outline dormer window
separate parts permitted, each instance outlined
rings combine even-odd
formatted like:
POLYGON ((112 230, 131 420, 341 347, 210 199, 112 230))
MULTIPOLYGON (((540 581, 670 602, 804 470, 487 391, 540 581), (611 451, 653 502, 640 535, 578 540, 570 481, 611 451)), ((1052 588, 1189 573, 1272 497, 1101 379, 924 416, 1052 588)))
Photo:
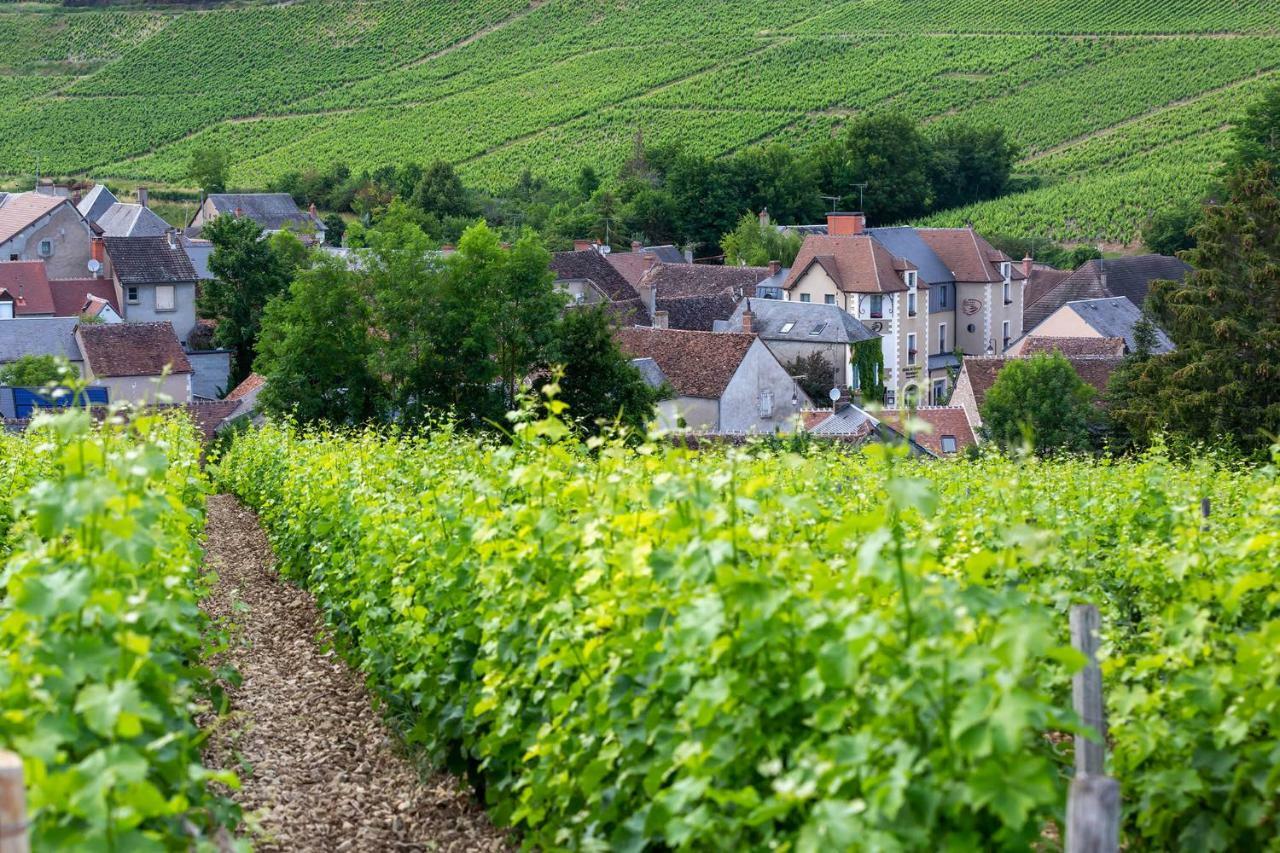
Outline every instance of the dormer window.
POLYGON ((908 290, 913 290, 916 288, 918 275, 917 271, 913 271, 909 270, 904 273, 905 280, 908 290))
POLYGON ((1007 282, 1011 277, 1012 263, 1007 261, 1001 263, 1000 268, 1002 278, 1007 282))

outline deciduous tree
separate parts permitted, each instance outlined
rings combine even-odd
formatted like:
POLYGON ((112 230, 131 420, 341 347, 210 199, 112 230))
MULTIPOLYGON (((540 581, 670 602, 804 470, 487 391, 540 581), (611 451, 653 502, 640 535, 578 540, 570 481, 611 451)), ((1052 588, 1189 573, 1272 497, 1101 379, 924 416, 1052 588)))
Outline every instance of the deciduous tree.
POLYGON ((1019 447, 1028 440, 1036 451, 1068 450, 1077 451, 1089 449, 1091 442, 1090 427, 1101 419, 1093 403, 1095 391, 1082 380, 1062 353, 1055 352, 1007 360, 981 406, 983 430, 987 438, 1005 450, 1019 447))

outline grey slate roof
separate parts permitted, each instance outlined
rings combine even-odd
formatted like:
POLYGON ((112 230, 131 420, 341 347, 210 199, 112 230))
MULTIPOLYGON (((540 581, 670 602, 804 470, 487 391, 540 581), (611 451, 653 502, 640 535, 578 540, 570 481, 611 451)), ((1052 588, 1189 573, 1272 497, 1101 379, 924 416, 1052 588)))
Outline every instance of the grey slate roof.
POLYGON ((70 361, 81 361, 82 357, 74 337, 74 331, 79 322, 79 317, 42 317, 0 320, 0 363, 12 361, 27 355, 52 355, 64 357, 70 361))
MULTIPOLYGON (((1109 298, 1085 300, 1067 303, 1067 307, 1071 309, 1104 338, 1124 338, 1129 351, 1135 351, 1134 327, 1142 316, 1141 311, 1125 297, 1111 297, 1109 298)), ((1156 333, 1157 343, 1153 351, 1158 354, 1174 350, 1174 344, 1163 331, 1157 328, 1156 333)))
POLYGON ((113 205, 119 201, 104 184, 96 184, 93 188, 84 196, 77 206, 78 211, 84 219, 91 224, 96 223, 101 216, 113 205))
POLYGON ((165 283, 197 282, 197 273, 182 246, 176 243, 172 246, 166 236, 148 236, 144 237, 106 237, 106 251, 112 263, 113 273, 123 285, 165 283))
POLYGON ((724 331, 742 332, 742 316, 749 302, 754 317, 752 330, 763 340, 770 340, 817 343, 854 343, 879 337, 849 313, 834 305, 765 299, 752 299, 741 302, 725 325, 724 331))
POLYGON ((1139 256, 1111 259, 1097 259, 1086 262, 1024 308, 1024 329, 1031 329, 1068 302, 1097 298, 1124 297, 1141 310, 1152 280, 1170 280, 1181 281, 1192 268, 1178 258, 1158 255, 1139 256))
POLYGON ((299 209, 292 196, 286 193, 251 193, 247 194, 212 194, 207 197, 218 213, 233 215, 238 211, 244 216, 257 222, 265 231, 280 231, 287 226, 296 230, 302 227, 312 228, 322 233, 325 229, 322 221, 299 209))
POLYGON ((104 237, 163 236, 171 226, 150 209, 139 204, 117 203, 109 206, 96 221, 104 237))
POLYGON ((637 291, 608 261, 604 256, 592 248, 580 251, 554 252, 549 266, 559 281, 576 280, 590 281, 608 300, 616 302, 638 297, 637 291))
POLYGON ((206 240, 194 240, 183 236, 181 244, 196 273, 198 279, 202 281, 211 280, 215 278, 209 268, 209 260, 213 251, 212 243, 206 240))
POLYGON ((927 243, 920 238, 917 229, 910 227, 879 227, 866 229, 866 232, 895 256, 905 258, 917 267, 921 281, 931 284, 955 282, 955 277, 950 269, 927 243))
POLYGON ((640 373, 646 384, 655 389, 659 389, 667 382, 667 378, 655 360, 649 356, 640 358, 632 359, 631 363, 640 373))
POLYGON ((838 411, 834 412, 827 418, 808 430, 812 435, 838 436, 855 436, 869 432, 874 422, 867 413, 856 406, 849 405, 838 411))

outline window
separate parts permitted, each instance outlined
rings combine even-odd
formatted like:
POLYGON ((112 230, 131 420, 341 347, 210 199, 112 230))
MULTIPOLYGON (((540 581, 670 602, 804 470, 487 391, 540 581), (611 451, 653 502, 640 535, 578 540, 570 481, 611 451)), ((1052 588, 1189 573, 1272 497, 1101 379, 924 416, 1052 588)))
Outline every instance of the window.
POLYGON ((815 336, 819 335, 824 331, 828 324, 825 322, 816 325, 809 333, 811 336, 815 336))
POLYGON ((172 285, 158 285, 155 289, 155 311, 175 311, 175 287, 172 285))
POLYGON ((1011 278, 1011 269, 1012 265, 1011 262, 1006 261, 1001 263, 1000 269, 1002 278, 1007 281, 1011 278))
POLYGON ((20 259, 20 255, 18 254, 10 254, 9 259, 11 261, 19 261, 20 259))
POLYGON ((944 285, 939 290, 939 307, 945 310, 948 306, 948 288, 944 285))
POLYGON ((801 303, 807 303, 811 302, 811 294, 801 294, 800 299, 801 303))
POLYGON ((906 271, 904 274, 906 284, 909 290, 913 290, 917 287, 918 273, 915 271, 906 271))
POLYGON ((895 392, 890 389, 886 389, 884 397, 884 405, 888 408, 895 408, 896 400, 895 392))
POLYGON ((1010 281, 1006 280, 1003 285, 1003 296, 1004 304, 1008 305, 1012 303, 1012 286, 1010 281))
POLYGON ((941 448, 943 452, 949 454, 957 452, 957 438, 953 435, 943 435, 941 438, 941 448))
POLYGON ((911 291, 908 295, 908 316, 916 316, 917 312, 917 293, 911 291))
POLYGON ((780 332, 782 334, 787 334, 794 328, 795 322, 793 321, 788 321, 781 327, 780 332))
POLYGON ((1007 349, 1010 343, 1010 325, 1009 321, 1004 321, 1002 325, 1003 349, 1007 349))
POLYGON ((53 253, 53 245, 52 240, 44 239, 39 242, 38 250, 40 257, 50 257, 53 253))
POLYGON ((137 304, 139 301, 139 294, 137 286, 130 286, 126 288, 126 301, 130 304, 137 304))
POLYGON ((947 353, 947 333, 948 331, 946 323, 941 323, 938 328, 938 353, 943 354, 947 353))
POLYGON ((916 364, 917 358, 917 336, 914 332, 907 335, 907 362, 910 366, 916 364))
POLYGON ((932 405, 944 405, 946 401, 946 379, 938 379, 933 382, 932 389, 932 405))
POLYGON ((827 294, 824 298, 824 304, 831 305, 836 305, 836 298, 834 294, 827 294))
POLYGON ((762 389, 759 394, 759 406, 761 418, 771 418, 773 414, 773 392, 769 389, 762 389))
POLYGON ((884 316, 883 307, 884 299, 882 295, 877 294, 870 297, 870 316, 873 318, 881 318, 884 316))

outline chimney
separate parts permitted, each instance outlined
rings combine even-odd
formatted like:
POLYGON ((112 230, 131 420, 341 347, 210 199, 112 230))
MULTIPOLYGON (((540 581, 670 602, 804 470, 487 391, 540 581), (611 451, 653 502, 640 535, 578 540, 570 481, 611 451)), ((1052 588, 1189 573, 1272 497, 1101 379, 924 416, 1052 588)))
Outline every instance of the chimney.
POLYGON ((866 224, 865 214, 860 212, 832 212, 827 215, 828 235, 837 237, 858 235, 864 232, 866 224))
POLYGON ((643 247, 643 245, 640 241, 634 240, 631 243, 631 250, 633 253, 637 253, 641 251, 643 247))
POLYGON ((93 236, 91 239, 91 259, 98 262, 99 267, 94 277, 101 277, 103 269, 102 265, 105 263, 105 238, 100 236, 93 236))
POLYGON ((781 270, 780 262, 777 260, 771 260, 768 264, 768 268, 770 277, 776 276, 781 270))
POLYGON ((1029 253, 1024 258, 1022 262, 1022 266, 1025 278, 1030 279, 1032 272, 1034 262, 1029 253))
POLYGON ((239 218, 243 216, 244 212, 242 207, 237 206, 234 211, 234 217, 239 218))
POLYGON ((167 242, 170 249, 177 249, 177 239, 176 230, 173 228, 168 228, 166 231, 167 242))
POLYGON ((149 207, 149 192, 147 187, 143 186, 139 186, 137 189, 138 204, 144 208, 149 207))
POLYGON ((652 318, 656 310, 656 288, 651 284, 643 282, 638 285, 637 289, 642 303, 652 318))
POLYGON ((753 315, 748 304, 742 315, 742 333, 747 334, 754 334, 753 325, 753 315))
POLYGON ((309 207, 309 213, 313 219, 319 219, 319 212, 316 205, 313 201, 309 207))
POLYGON ((574 250, 575 252, 588 250, 593 248, 593 244, 591 240, 587 239, 574 239, 574 250))
POLYGON ((769 228, 771 224, 771 219, 767 207, 763 207, 758 217, 760 226, 763 230, 769 228))
POLYGON ((668 329, 669 316, 667 311, 663 310, 653 312, 653 328, 658 329, 668 329))
POLYGON ((643 269, 646 273, 652 269, 656 262, 657 258, 653 253, 646 253, 642 256, 643 264, 643 269))

